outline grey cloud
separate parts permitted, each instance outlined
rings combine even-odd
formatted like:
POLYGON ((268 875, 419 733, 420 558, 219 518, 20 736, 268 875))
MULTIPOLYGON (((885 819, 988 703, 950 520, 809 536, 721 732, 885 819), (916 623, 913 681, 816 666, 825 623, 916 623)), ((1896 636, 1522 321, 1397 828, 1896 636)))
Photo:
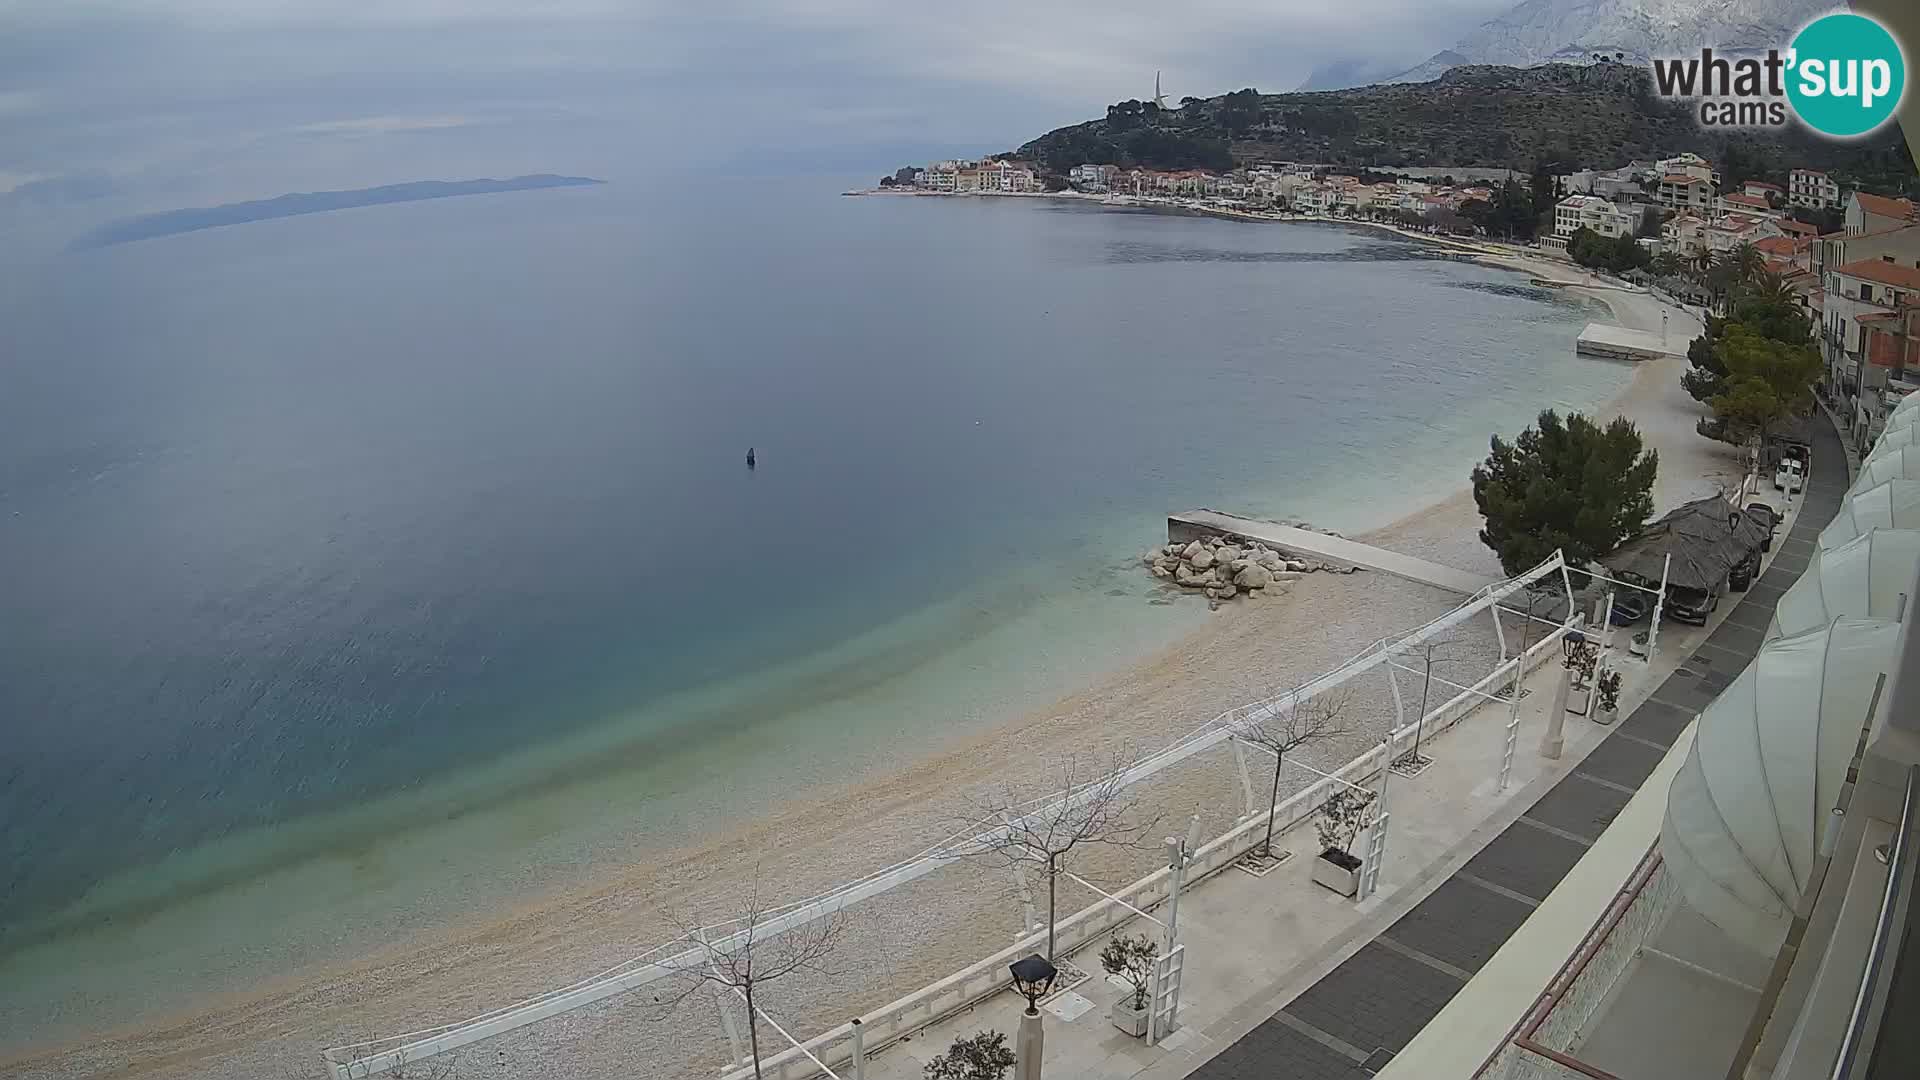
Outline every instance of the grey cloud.
POLYGON ((1206 95, 1245 86, 1289 90, 1316 64, 1336 56, 1420 60, 1505 4, 1500 0, 1201 1, 1079 0, 1054 5, 992 0, 940 5, 878 0, 721 0, 701 6, 608 0, 389 0, 376 4, 337 4, 320 0, 75 0, 62 4, 0 3, 0 174, 216 177, 219 197, 255 197, 323 186, 351 187, 446 174, 474 163, 478 175, 545 170, 614 172, 844 161, 866 171, 898 162, 887 155, 942 146, 955 153, 1008 148, 1053 126, 1096 116, 1107 102, 1149 93, 1154 70, 1164 70, 1169 93, 1206 95))

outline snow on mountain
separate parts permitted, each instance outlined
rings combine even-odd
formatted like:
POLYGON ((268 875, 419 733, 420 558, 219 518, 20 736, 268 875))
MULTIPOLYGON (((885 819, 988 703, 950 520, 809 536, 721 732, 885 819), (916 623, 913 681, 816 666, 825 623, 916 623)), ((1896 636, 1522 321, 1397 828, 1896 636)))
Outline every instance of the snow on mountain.
POLYGON ((1816 16, 1846 6, 1833 0, 1525 0, 1506 14, 1483 24, 1453 47, 1386 81, 1429 82, 1453 67, 1471 63, 1525 67, 1550 62, 1588 62, 1596 52, 1643 64, 1652 57, 1691 54, 1705 45, 1734 55, 1785 46, 1793 32, 1816 16))

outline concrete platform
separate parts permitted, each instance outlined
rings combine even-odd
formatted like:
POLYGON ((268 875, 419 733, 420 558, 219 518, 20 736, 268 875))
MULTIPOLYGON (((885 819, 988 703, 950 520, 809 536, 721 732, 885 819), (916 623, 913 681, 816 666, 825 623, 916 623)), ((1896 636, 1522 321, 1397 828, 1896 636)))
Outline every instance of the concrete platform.
POLYGON ((1259 541, 1284 553, 1337 566, 1354 566, 1469 595, 1498 580, 1354 541, 1304 529, 1202 508, 1168 516, 1168 542, 1183 542, 1204 536, 1222 534, 1259 541))
POLYGON ((1576 354, 1611 359, 1634 361, 1655 360, 1667 355, 1683 355, 1687 344, 1685 340, 1671 334, 1665 342, 1659 333, 1631 329, 1604 323, 1589 323, 1576 340, 1576 354))

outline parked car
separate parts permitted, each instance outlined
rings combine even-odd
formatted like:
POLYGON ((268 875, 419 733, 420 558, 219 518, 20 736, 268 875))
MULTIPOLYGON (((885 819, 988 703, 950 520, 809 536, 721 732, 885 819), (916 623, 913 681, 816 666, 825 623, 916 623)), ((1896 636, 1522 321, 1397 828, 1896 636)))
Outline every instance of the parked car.
POLYGON ((1670 587, 1663 610, 1665 616, 1681 622, 1693 625, 1704 625, 1713 611, 1717 608, 1724 585, 1718 584, 1708 589, 1670 587))
POLYGON ((1774 480, 1774 486, 1790 495, 1802 491, 1804 487, 1804 463, 1798 458, 1788 457, 1782 459, 1776 469, 1774 480))
POLYGON ((1631 625, 1646 617, 1651 607, 1652 595, 1637 589, 1622 589, 1615 592, 1609 621, 1614 625, 1623 627, 1631 625))
POLYGON ((1728 576, 1728 586, 1730 590, 1743 592, 1748 590, 1759 567, 1759 554, 1755 553, 1730 569, 1728 576))
POLYGON ((1771 506, 1763 502, 1752 502, 1745 507, 1745 511, 1752 517, 1766 527, 1768 533, 1762 542, 1761 551, 1766 552, 1770 550, 1773 537, 1777 530, 1781 517, 1771 506))

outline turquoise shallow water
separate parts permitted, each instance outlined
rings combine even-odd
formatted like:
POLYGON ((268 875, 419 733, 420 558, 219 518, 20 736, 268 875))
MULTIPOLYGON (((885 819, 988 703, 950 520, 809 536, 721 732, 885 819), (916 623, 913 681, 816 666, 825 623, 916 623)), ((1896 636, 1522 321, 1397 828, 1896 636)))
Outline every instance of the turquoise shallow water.
POLYGON ((1588 406, 1620 388, 1624 370, 1574 359, 1570 343, 1591 309, 1526 287, 1521 276, 1435 258, 1393 237, 1319 226, 1264 227, 1035 201, 838 199, 824 186, 666 194, 604 188, 454 200, 250 225, 66 257, 41 267, 0 303, 15 346, 1 353, 0 518, 0 583, 17 615, 0 627, 0 710, 16 728, 0 760, 0 1022, 29 998, 86 1004, 95 964, 134 950, 201 990, 398 935, 495 898, 560 882, 604 853, 685 839, 806 784, 843 779, 969 734, 1169 642, 1205 617, 1201 605, 1155 606, 1134 561, 1173 508, 1206 504, 1354 530, 1381 524, 1458 485, 1492 428, 1546 400, 1588 406))

